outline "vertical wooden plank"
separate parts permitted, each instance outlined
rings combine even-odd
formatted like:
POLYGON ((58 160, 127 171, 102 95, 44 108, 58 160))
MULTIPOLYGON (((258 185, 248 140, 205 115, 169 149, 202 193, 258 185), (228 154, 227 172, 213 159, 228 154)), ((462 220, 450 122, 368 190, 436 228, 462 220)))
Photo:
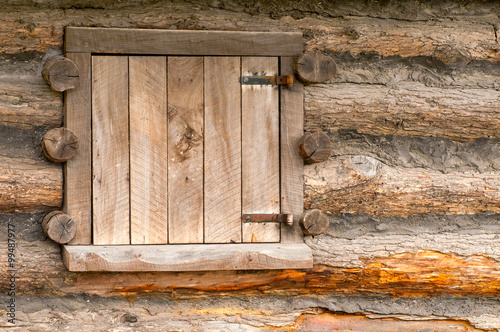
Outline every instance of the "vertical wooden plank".
POLYGON ((203 243, 203 115, 204 111, 203 104, 203 57, 168 57, 168 152, 169 168, 168 189, 170 194, 168 198, 169 206, 169 243, 203 243))
MULTIPOLYGON (((269 213, 280 213, 279 128, 279 87, 270 85, 241 85, 242 93, 242 214, 269 213)), ((242 234, 243 242, 280 242, 280 223, 242 223, 242 234)), ((270 76, 279 75, 278 57, 243 57, 241 65, 241 76, 248 76, 257 75, 270 76)))
MULTIPOLYGON (((303 240, 298 220, 303 210, 303 161, 298 152, 298 141, 303 134, 303 85, 296 79, 291 88, 281 87, 281 122, 280 126, 281 166, 281 213, 290 214, 294 214, 294 227, 282 226, 281 243, 301 243, 303 240)), ((280 70, 281 68, 281 75, 292 75, 295 59, 291 57, 281 57, 280 70)))
POLYGON ((167 223, 168 217, 167 185, 168 181, 167 130, 167 114, 166 109, 167 97, 166 76, 167 72, 166 57, 129 56, 129 65, 130 159, 130 228, 132 244, 164 244, 168 243, 167 223))
POLYGON ((205 148, 204 163, 205 167, 204 190, 204 238, 206 243, 220 243, 241 242, 241 114, 240 57, 205 57, 204 63, 205 121, 205 148))
POLYGON ((94 245, 111 244, 130 244, 129 228, 129 141, 128 110, 128 56, 92 56, 92 104, 93 178, 93 241, 94 245))
POLYGON ((76 156, 65 164, 64 199, 64 212, 72 218, 76 224, 76 233, 73 239, 69 244, 76 245, 91 244, 92 228, 91 157, 91 57, 90 53, 69 53, 65 56, 74 62, 77 66, 79 70, 79 79, 75 88, 65 92, 65 127, 73 131, 79 139, 79 150, 76 156))

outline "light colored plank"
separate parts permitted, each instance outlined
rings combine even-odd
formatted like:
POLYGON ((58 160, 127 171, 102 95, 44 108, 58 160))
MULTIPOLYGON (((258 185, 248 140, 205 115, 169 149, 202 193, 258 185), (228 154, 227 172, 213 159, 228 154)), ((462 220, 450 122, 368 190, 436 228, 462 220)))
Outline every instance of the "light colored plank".
POLYGON ((240 57, 204 57, 205 93, 205 137, 204 144, 205 148, 204 163, 205 167, 204 190, 204 213, 205 243, 216 243, 241 242, 241 122, 240 57))
POLYGON ((168 64, 168 161, 169 178, 168 176, 169 206, 169 243, 203 243, 203 119, 204 113, 203 102, 204 98, 203 83, 203 57, 168 57, 168 64))
POLYGON ((73 239, 69 244, 91 244, 92 224, 92 192, 91 185, 92 181, 91 150, 91 57, 90 53, 73 53, 66 55, 68 59, 72 60, 77 66, 79 70, 79 78, 75 88, 65 92, 64 101, 65 116, 64 114, 65 127, 73 131, 78 138, 79 144, 78 152, 75 157, 65 163, 64 199, 63 208, 64 212, 72 218, 75 222, 77 231, 73 239))
MULTIPOLYGON (((303 85, 296 79, 291 88, 281 87, 281 128, 280 126, 281 139, 280 143, 281 147, 281 213, 290 214, 294 214, 294 225, 291 227, 283 226, 281 235, 282 243, 297 243, 303 241, 298 219, 303 211, 304 192, 303 194, 303 161, 299 154, 298 145, 298 141, 303 134, 303 85)), ((280 65, 281 75, 289 75, 293 74, 294 58, 286 57, 282 57, 280 65)))
POLYGON ((67 27, 65 31, 65 52, 119 53, 136 54, 181 55, 231 55, 278 56, 282 55, 297 56, 302 53, 302 34, 297 32, 252 32, 230 31, 200 31, 178 30, 142 29, 67 27))
POLYGON ((92 135, 93 145, 92 149, 93 159, 93 243, 97 245, 106 244, 130 244, 129 229, 129 151, 128 102, 128 58, 124 56, 92 56, 92 135))
POLYGON ((166 57, 130 56, 129 60, 130 146, 130 228, 132 244, 160 244, 168 242, 167 225, 168 216, 167 185, 168 178, 167 169, 167 115, 166 108, 167 98, 166 75, 166 57))
POLYGON ((312 268, 312 253, 310 248, 304 244, 292 244, 288 245, 276 244, 204 244, 202 245, 153 245, 113 246, 63 246, 63 260, 67 268, 71 271, 114 271, 121 272, 144 271, 194 271, 227 270, 281 269, 295 269, 312 268))
MULTIPOLYGON (((249 214, 264 213, 275 214, 280 212, 279 127, 279 87, 270 85, 241 85, 242 93, 242 214, 249 214)), ((280 223, 242 223, 242 234, 243 242, 280 242, 280 223)), ((279 75, 278 57, 241 57, 241 76, 251 76, 255 75, 270 76, 279 75)))

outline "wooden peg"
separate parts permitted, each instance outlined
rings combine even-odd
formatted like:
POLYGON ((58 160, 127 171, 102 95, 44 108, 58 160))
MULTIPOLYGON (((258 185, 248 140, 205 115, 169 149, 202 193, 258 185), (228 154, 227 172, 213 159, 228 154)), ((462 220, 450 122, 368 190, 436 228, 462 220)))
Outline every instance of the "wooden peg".
POLYGON ((71 241, 74 237, 76 233, 76 222, 67 215, 60 211, 53 211, 46 215, 43 220, 42 224, 42 228, 46 236, 56 243, 65 244, 71 241))
POLYGON ((70 130, 66 128, 56 128, 48 131, 45 135, 42 140, 42 149, 46 157, 50 160, 56 162, 65 162, 69 160, 75 156, 79 147, 78 140, 75 134, 70 130))
POLYGON ((299 222, 303 232, 306 235, 318 235, 324 233, 328 229, 329 225, 329 219, 327 215, 317 209, 311 209, 313 210, 308 210, 303 213, 300 218, 299 222))
POLYGON ((322 162, 327 160, 330 156, 332 152, 332 144, 329 137, 325 133, 321 132, 316 132, 312 133, 306 133, 300 138, 298 143, 299 147, 299 153, 306 163, 310 164, 322 162))
POLYGON ((306 83, 322 83, 327 81, 334 77, 336 73, 336 66, 332 58, 329 56, 320 52, 315 52, 313 53, 306 53, 299 57, 296 66, 296 71, 300 80, 306 83))
POLYGON ((75 88, 79 78, 79 72, 78 68, 74 62, 69 59, 62 56, 53 56, 47 60, 44 66, 42 73, 43 77, 52 89, 52 90, 61 92, 67 90, 75 88))

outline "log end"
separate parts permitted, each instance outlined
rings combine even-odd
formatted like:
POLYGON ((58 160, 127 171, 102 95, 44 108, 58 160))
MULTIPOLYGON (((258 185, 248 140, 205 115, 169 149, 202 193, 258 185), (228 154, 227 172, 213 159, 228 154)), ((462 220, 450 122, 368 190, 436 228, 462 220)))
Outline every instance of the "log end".
POLYGON ((56 128, 48 131, 43 138, 41 146, 45 156, 50 160, 54 162, 65 162, 73 158, 76 154, 78 150, 79 146, 78 139, 74 133, 70 130, 66 128, 56 128))
POLYGON ((69 59, 62 56, 53 56, 47 60, 45 64, 43 69, 42 74, 44 78, 51 88, 52 90, 60 92, 75 88, 78 82, 79 76, 79 72, 78 68, 74 62, 69 59))
POLYGON ((332 144, 329 137, 325 133, 321 132, 316 132, 312 133, 306 133, 300 138, 298 143, 299 147, 299 153, 306 163, 310 164, 322 162, 326 161, 330 156, 332 152, 332 144))
POLYGON ((53 241, 60 244, 66 244, 71 241, 74 237, 76 233, 76 224, 74 220, 67 215, 60 211, 53 211, 46 215, 43 220, 42 224, 42 228, 45 235, 53 241))
POLYGON ((303 213, 300 218, 299 222, 301 227, 304 234, 312 236, 321 234, 327 231, 329 224, 329 219, 327 215, 317 209, 311 209, 313 210, 308 210, 303 213))
POLYGON ((296 67, 296 71, 298 76, 300 80, 306 83, 322 83, 327 81, 331 79, 335 76, 336 72, 336 65, 332 58, 329 56, 320 52, 315 52, 313 53, 306 53, 299 57, 296 67))

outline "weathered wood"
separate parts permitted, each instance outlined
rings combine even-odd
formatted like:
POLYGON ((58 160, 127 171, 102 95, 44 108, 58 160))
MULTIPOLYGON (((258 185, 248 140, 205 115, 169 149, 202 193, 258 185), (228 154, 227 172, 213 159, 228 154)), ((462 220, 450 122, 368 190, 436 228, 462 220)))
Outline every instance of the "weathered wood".
POLYGON ((302 136, 299 140, 298 144, 299 152, 301 156, 307 164, 310 164, 322 162, 328 159, 332 153, 332 144, 329 137, 325 133, 321 132, 316 132, 312 133, 307 133, 302 136))
MULTIPOLYGON (((279 88, 271 85, 241 85, 242 139, 242 214, 248 214, 265 213, 276 214, 280 212, 279 119, 279 88)), ((242 223, 242 242, 280 242, 280 223, 242 223)), ((264 76, 275 76, 279 74, 278 57, 241 57, 241 76, 259 75, 264 76)))
POLYGON ((398 82, 397 88, 382 85, 356 84, 316 85, 305 88, 305 127, 306 131, 347 129, 375 135, 385 135, 389 134, 433 137, 445 137, 459 141, 465 141, 483 137, 500 137, 500 108, 498 102, 500 92, 493 89, 454 89, 431 87, 427 87, 420 83, 410 82, 398 82))
POLYGON ((302 54, 302 34, 295 32, 256 32, 222 31, 159 30, 147 29, 90 28, 80 27, 67 27, 65 31, 65 52, 72 52, 110 53, 176 55, 198 55, 281 56, 296 56, 302 54))
POLYGON ((204 156, 205 173, 204 178, 204 243, 241 243, 241 113, 240 58, 234 57, 205 57, 204 62, 205 123, 204 156))
POLYGON ((44 154, 50 161, 57 162, 65 162, 73 158, 76 154, 78 150, 79 145, 77 136, 70 130, 66 128, 54 128, 46 133, 42 140, 41 146, 44 154))
POLYGON ((166 57, 151 57, 129 56, 129 86, 130 162, 130 230, 131 244, 159 244, 168 242, 167 222, 168 218, 168 193, 167 114, 166 110, 167 98, 166 76, 167 72, 166 57))
MULTIPOLYGON (((300 138, 303 134, 303 122, 304 118, 303 103, 303 84, 296 81, 292 87, 281 87, 280 102, 281 107, 280 112, 280 159, 281 177, 280 181, 281 189, 281 213, 286 214, 293 214, 296 219, 292 227, 282 227, 281 238, 282 243, 300 243, 303 241, 298 219, 303 211, 304 202, 303 177, 303 161, 298 152, 297 145, 300 138)), ((289 57, 282 57, 280 63, 280 75, 289 75, 293 74, 293 67, 296 59, 289 57)))
POLYGON ((130 186, 129 155, 129 109, 128 94, 129 90, 128 81, 128 58, 124 56, 92 56, 92 143, 93 181, 92 185, 93 201, 93 244, 130 244, 130 238, 130 217, 129 190, 130 186))
POLYGON ((0 123, 11 126, 24 126, 43 125, 53 127, 61 126, 63 118, 61 110, 62 104, 62 100, 60 94, 52 91, 48 85, 41 79, 35 82, 29 79, 20 79, 13 77, 9 77, 4 81, 0 79, 0 123))
POLYGON ((53 56, 47 60, 45 64, 43 69, 42 74, 47 83, 51 88, 52 90, 60 92, 75 88, 77 86, 79 77, 79 71, 77 65, 72 61, 68 58, 61 56, 53 56))
POLYGON ((445 174, 435 170, 416 168, 390 167, 371 157, 364 156, 330 158, 326 163, 305 167, 305 208, 310 209, 316 208, 333 214, 346 213, 393 216, 402 216, 426 214, 469 214, 487 211, 500 212, 500 193, 497 189, 500 185, 500 177, 497 172, 449 172, 445 174))
POLYGON ((74 220, 69 216, 65 214, 61 211, 53 211, 45 216, 42 223, 42 227, 43 231, 48 238, 57 243, 62 244, 66 244, 71 241, 74 237, 76 233, 76 224, 74 220))
POLYGON ((91 187, 92 183, 91 138, 91 123, 92 119, 91 94, 91 58, 90 54, 73 53, 67 55, 79 68, 79 79, 74 89, 69 90, 65 92, 64 113, 64 119, 65 125, 68 129, 73 131, 79 140, 79 149, 77 154, 65 164, 64 198, 63 211, 75 221, 76 227, 76 234, 70 244, 90 244, 92 240, 92 196, 91 187))
POLYGON ((303 213, 300 218, 300 225, 304 234, 306 235, 313 236, 321 234, 327 231, 329 224, 329 218, 325 214, 320 211, 322 210, 315 209, 311 209, 313 210, 308 210, 303 213))
POLYGON ((203 57, 168 57, 168 146, 169 154, 168 158, 169 184, 169 234, 169 243, 203 243, 203 185, 204 167, 203 163, 204 115, 204 88, 203 57))
POLYGON ((336 65, 332 58, 324 53, 318 52, 314 52, 301 55, 297 60, 296 69, 297 74, 300 80, 306 83, 323 83, 330 80, 335 76, 336 72, 336 65))
POLYGON ((13 158, 5 157, 0 155, 0 209, 4 212, 26 211, 37 212, 49 211, 62 206, 62 188, 63 182, 61 168, 58 164, 53 164, 45 161, 22 158, 13 158))
POLYGON ((276 244, 219 244, 185 245, 180 246, 156 245, 143 246, 137 245, 124 247, 104 246, 63 246, 63 260, 69 271, 197 271, 220 270, 252 270, 257 269, 312 268, 312 255, 310 249, 304 244, 292 244, 288 245, 276 244))

